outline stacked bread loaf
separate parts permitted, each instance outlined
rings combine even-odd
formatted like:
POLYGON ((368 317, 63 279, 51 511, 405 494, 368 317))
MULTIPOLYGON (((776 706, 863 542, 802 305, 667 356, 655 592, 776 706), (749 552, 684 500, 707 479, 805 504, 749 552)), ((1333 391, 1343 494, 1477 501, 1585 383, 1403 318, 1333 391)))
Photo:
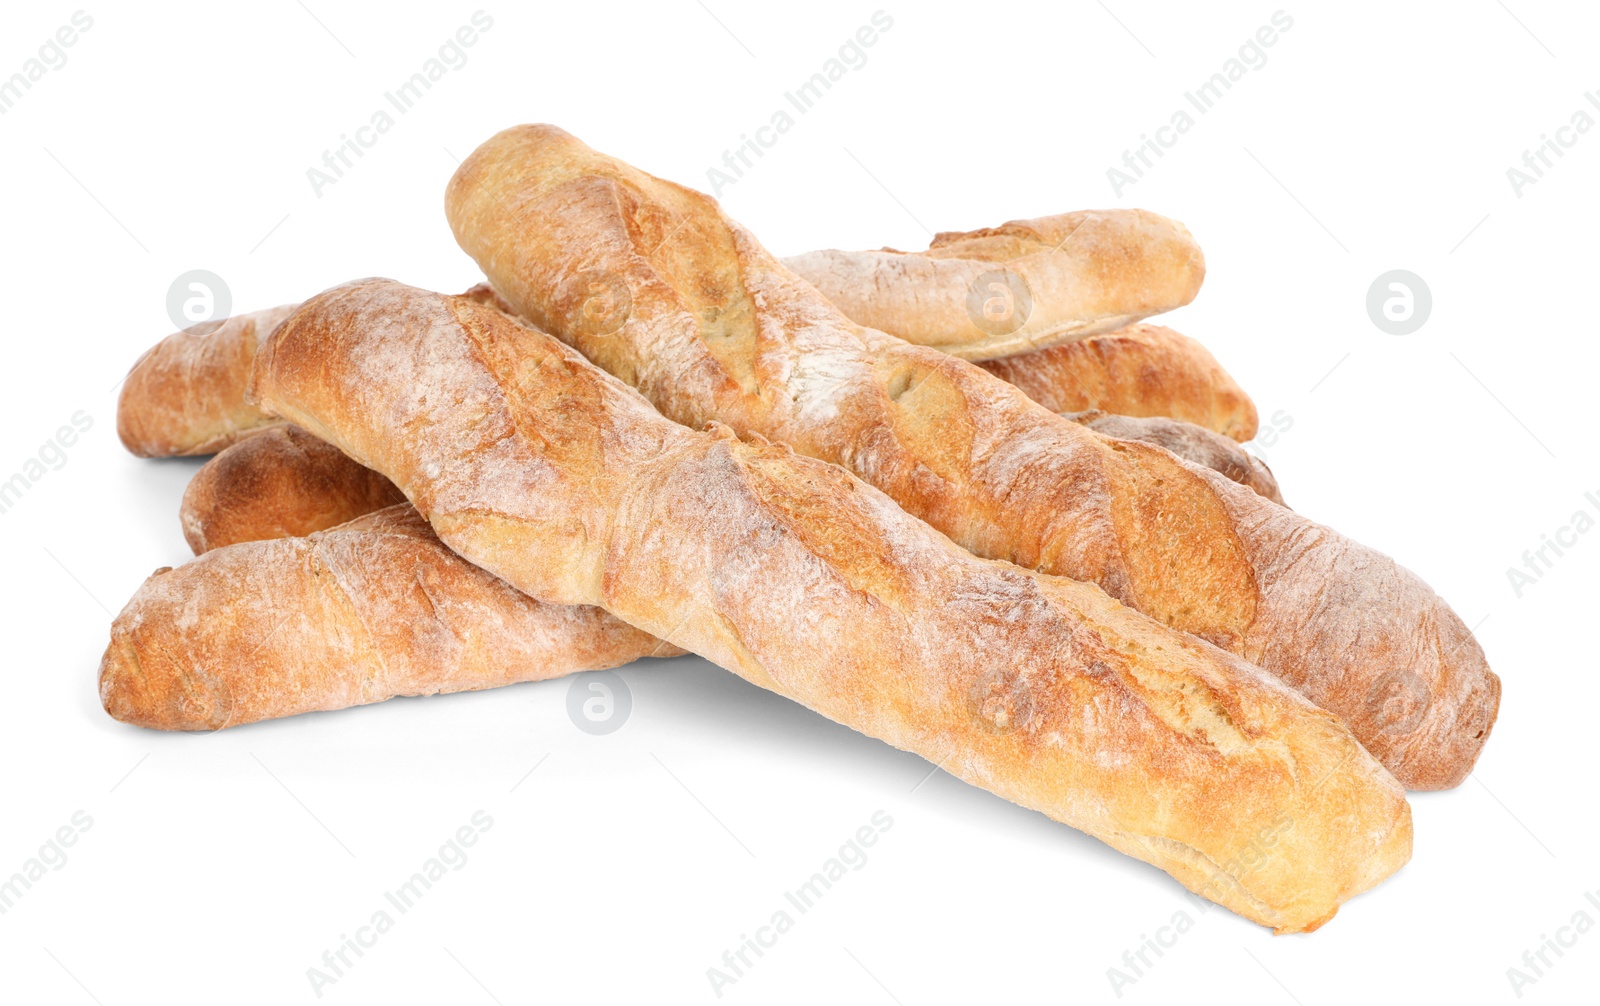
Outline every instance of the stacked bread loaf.
POLYGON ((1141 320, 1189 302, 1204 276, 1200 250, 1183 226, 1145 211, 1084 211, 938 237, 925 253, 823 251, 779 261, 708 198, 598 153, 553 126, 523 126, 494 136, 462 164, 445 194, 449 224, 489 281, 455 297, 371 279, 160 343, 135 365, 118 408, 127 447, 144 456, 216 452, 183 495, 182 530, 199 559, 151 577, 115 621, 99 678, 103 705, 117 719, 159 729, 208 729, 410 695, 486 687, 690 652, 1162 868, 1192 890, 1280 932, 1310 931, 1410 858, 1411 820, 1403 789, 1454 787, 1469 771, 1497 715, 1499 684, 1461 620, 1408 570, 1288 510, 1267 467, 1241 448, 1258 425, 1252 402, 1198 342, 1141 320), (1251 852, 1264 830, 1276 835, 1270 854, 1251 852))

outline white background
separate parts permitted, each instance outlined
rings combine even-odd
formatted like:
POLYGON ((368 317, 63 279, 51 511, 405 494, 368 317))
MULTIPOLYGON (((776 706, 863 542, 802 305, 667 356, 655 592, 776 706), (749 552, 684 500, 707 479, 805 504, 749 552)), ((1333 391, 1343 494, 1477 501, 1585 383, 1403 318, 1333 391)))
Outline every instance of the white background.
MULTIPOLYGON (((1600 883, 1595 789, 1597 534, 1587 535, 1519 599, 1505 573, 1600 492, 1594 432, 1597 129, 1518 197, 1505 172, 1600 90, 1593 7, 1536 0, 1292 5, 1293 29, 1141 181, 1117 197, 1105 173, 1279 9, 1273 4, 1141 4, 1126 0, 886 6, 894 27, 723 199, 778 254, 823 247, 925 247, 929 233, 1093 206, 1144 206, 1185 221, 1206 250, 1210 276, 1196 303, 1164 320, 1205 342, 1271 416, 1281 409, 1293 426, 1265 452, 1295 509, 1394 555, 1432 584, 1477 632, 1505 687, 1501 719, 1472 779, 1455 791, 1415 796, 1415 860, 1312 936, 1277 937, 1218 908, 1202 915, 1168 876, 946 775, 931 767, 691 658, 626 668, 634 714, 617 734, 589 737, 567 719, 565 681, 309 716, 203 736, 163 735, 116 724, 100 710, 93 680, 111 616, 155 567, 185 560, 176 505, 197 461, 137 461, 116 442, 113 387, 142 349, 173 329, 164 301, 174 277, 200 267, 226 278, 236 311, 271 306, 368 274, 454 292, 477 278, 450 238, 440 205, 455 159, 507 124, 549 120, 649 171, 693 185, 878 10, 875 2, 490 5, 493 28, 343 179, 316 196, 306 174, 479 8, 467 5, 274 1, 87 7, 94 26, 0 120, 6 361, 0 372, 0 479, 18 470, 77 409, 95 426, 1 521, 6 702, 0 716, 0 876, 17 869, 78 809, 94 826, 0 921, 0 1000, 23 1003, 316 1002, 306 973, 479 808, 494 819, 465 867, 444 880, 322 997, 326 1002, 716 1002, 706 974, 878 809, 895 821, 870 855, 730 988, 725 1002, 1116 1002, 1106 970, 1181 909, 1196 923, 1122 998, 1154 1002, 1515 1002, 1506 970, 1577 912, 1600 883), (1370 282, 1393 267, 1416 271, 1432 288, 1433 316, 1412 336, 1381 334, 1363 306, 1370 282)), ((0 18, 0 76, 14 73, 78 8, 49 2, 8 5, 0 18)), ((1600 977, 1600 929, 1522 991, 1527 1002, 1590 1002, 1600 977)))

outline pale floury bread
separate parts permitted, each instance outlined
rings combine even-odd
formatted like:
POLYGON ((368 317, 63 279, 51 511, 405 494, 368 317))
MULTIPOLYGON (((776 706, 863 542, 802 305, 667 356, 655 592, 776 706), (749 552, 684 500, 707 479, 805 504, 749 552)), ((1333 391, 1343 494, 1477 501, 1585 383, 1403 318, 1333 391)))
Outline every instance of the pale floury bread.
POLYGON ((1247 917, 1286 932, 1315 928, 1348 899, 1399 868, 1410 857, 1411 817, 1402 789, 1335 717, 1236 657, 1129 610, 1095 587, 977 558, 838 467, 720 426, 698 432, 666 420, 635 392, 554 339, 468 300, 371 279, 332 289, 306 303, 260 350, 251 391, 270 412, 310 430, 396 482, 454 551, 546 603, 594 605, 849 726, 933 760, 961 778, 1090 833, 1247 917))
POLYGON ((1496 717, 1500 687, 1469 629, 1425 583, 1398 564, 1219 475, 1149 445, 1103 437, 1030 401, 1020 390, 969 363, 853 323, 702 194, 662 180, 598 152, 553 126, 519 126, 494 136, 464 161, 447 189, 446 208, 455 236, 511 307, 639 390, 668 417, 693 427, 716 420, 845 467, 974 553, 1097 584, 1127 605, 1259 664, 1345 720, 1368 748, 1408 786, 1429 790, 1457 785, 1471 769, 1496 717))
POLYGON ((1142 209, 1085 210, 1012 222, 971 232, 939 232, 926 252, 819 250, 783 260, 785 264, 814 285, 848 317, 863 325, 970 360, 986 360, 1044 348, 1112 330, 1191 302, 1206 272, 1200 248, 1182 224, 1142 209))

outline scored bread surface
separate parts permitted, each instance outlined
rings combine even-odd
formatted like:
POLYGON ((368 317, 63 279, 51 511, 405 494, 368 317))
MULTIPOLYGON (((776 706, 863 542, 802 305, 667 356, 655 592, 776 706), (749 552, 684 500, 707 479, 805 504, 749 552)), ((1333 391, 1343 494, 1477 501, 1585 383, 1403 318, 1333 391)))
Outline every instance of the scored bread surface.
POLYGON ((858 323, 971 360, 986 360, 1039 349, 1106 332, 1191 302, 1206 272, 1200 248, 1182 224, 1142 209, 1086 210, 1011 222, 970 232, 940 232, 926 252, 820 250, 783 260, 786 265, 821 291, 841 312, 858 323))
POLYGON ((496 134, 463 162, 447 190, 446 208, 457 239, 513 309, 638 390, 668 417, 695 428, 715 420, 843 466, 976 554, 1097 584, 1127 605, 1259 664, 1346 721, 1373 753, 1411 788, 1447 788, 1466 778, 1499 709, 1499 682, 1467 627, 1425 583, 1397 563, 1213 473, 1149 445, 1103 437, 1034 403, 1017 388, 960 359, 854 324, 700 193, 663 181, 595 151, 555 126, 519 126, 496 134))
POLYGON ((411 506, 402 503, 308 537, 250 541, 215 549, 180 567, 161 570, 148 578, 114 621, 98 679, 102 705, 114 719, 163 730, 210 730, 307 712, 334 710, 396 697, 488 688, 618 666, 644 656, 674 656, 683 652, 593 607, 541 604, 448 550, 411 506))
POLYGON ((669 422, 633 391, 554 339, 472 302, 372 279, 338 287, 311 300, 262 348, 252 386, 259 402, 394 480, 456 552, 538 599, 558 604, 593 604, 847 725, 933 760, 961 778, 1085 831, 1172 874, 1189 888, 1279 931, 1320 926, 1347 899, 1398 869, 1410 855, 1411 817, 1402 789, 1338 720, 1253 666, 1128 609, 1095 587, 977 558, 840 468, 717 425, 703 433, 669 422), (1272 836, 1268 855, 1254 852, 1263 835, 1272 836))

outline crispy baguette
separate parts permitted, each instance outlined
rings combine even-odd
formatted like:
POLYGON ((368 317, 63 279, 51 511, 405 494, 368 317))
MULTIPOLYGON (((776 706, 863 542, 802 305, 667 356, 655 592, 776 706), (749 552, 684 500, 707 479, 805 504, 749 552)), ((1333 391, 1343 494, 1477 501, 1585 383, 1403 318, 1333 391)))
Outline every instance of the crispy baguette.
MULTIPOLYGON (((262 414, 245 396, 254 356, 261 341, 300 305, 290 304, 229 318, 209 332, 178 331, 148 350, 135 364, 124 383, 119 397, 117 417, 119 437, 130 452, 141 457, 211 455, 254 434, 283 424, 262 414)), ((462 294, 484 304, 504 304, 487 284, 479 284, 462 294)))
MULTIPOLYGON (((241 541, 307 535, 401 501, 403 497, 389 481, 297 427, 287 425, 251 437, 221 452, 195 474, 184 494, 181 518, 185 536, 195 553, 241 541)), ((1097 412, 1070 413, 1067 418, 1110 436, 1155 444, 1195 463, 1209 467, 1281 504, 1276 483, 1267 467, 1219 435, 1187 423, 1155 418, 1136 419, 1097 412)), ((509 306, 486 284, 480 284, 461 295, 511 314, 509 306)))
POLYGON ((210 730, 307 712, 333 710, 395 697, 480 689, 617 666, 645 656, 682 653, 594 607, 541 604, 456 555, 438 541, 430 527, 410 506, 402 503, 310 537, 244 542, 210 551, 184 566, 159 570, 144 583, 114 622, 98 680, 103 707, 112 717, 134 725, 162 730, 210 730))
POLYGON ((197 471, 184 491, 179 518, 187 541, 196 556, 218 547, 249 541, 309 535, 405 501, 402 493, 386 478, 352 460, 327 443, 291 425, 263 431, 221 451, 197 471))
POLYGON ((259 430, 279 424, 245 401, 244 393, 258 343, 299 305, 285 305, 232 317, 211 332, 180 331, 166 337, 137 361, 124 382, 118 401, 117 424, 120 439, 131 453, 143 457, 211 454, 259 430))
POLYGON ((1085 831, 1172 874, 1189 888, 1280 932, 1309 930, 1408 860, 1412 827, 1403 791, 1340 722, 1256 667, 1134 612, 1092 586, 976 558, 840 468, 717 425, 702 433, 665 420, 638 394, 547 335, 463 298, 430 294, 387 281, 367 280, 332 289, 308 302, 262 347, 251 391, 270 411, 323 437, 400 485, 452 550, 551 604, 592 604, 871 736, 936 761, 963 779, 1085 831), (1251 854, 1263 833, 1276 835, 1268 855, 1251 854))
POLYGON ((980 363, 985 370, 1019 387, 1027 396, 1055 413, 1094 410, 1137 417, 1163 416, 1198 425, 1242 442, 1252 439, 1258 431, 1258 412, 1248 395, 1200 343, 1167 327, 1139 324, 1113 332, 1043 350, 980 363))
POLYGON ((965 362, 854 324, 725 215, 709 196, 660 180, 591 149, 555 126, 521 126, 498 133, 465 160, 447 188, 446 207, 455 236, 513 308, 639 390, 667 416, 692 427, 714 419, 844 466, 974 553, 1097 584, 1132 607, 1261 665, 1346 721, 1365 745, 1409 787, 1429 790, 1457 785, 1470 770, 1496 716, 1500 687, 1467 627, 1420 579, 1391 560, 1269 502, 1250 490, 1148 445, 1105 438, 1033 403, 1020 390, 965 362))
POLYGON ((783 260, 788 267, 818 288, 842 313, 861 324, 970 360, 985 360, 1027 352, 1106 332, 1191 302, 1206 272, 1201 250, 1181 223, 1139 209, 1113 209, 1076 212, 1011 222, 974 231, 938 233, 926 252, 820 250, 783 260))
POLYGON ((1154 444, 1193 464, 1216 471, 1233 481, 1252 489, 1259 495, 1280 505, 1285 505, 1276 480, 1268 466, 1226 437, 1200 426, 1164 417, 1132 417, 1097 411, 1061 413, 1066 418, 1108 437, 1154 444))
MULTIPOLYGON (((1243 442, 1253 438, 1258 427, 1255 406, 1237 383, 1199 343, 1168 328, 1139 324, 1065 345, 980 364, 1054 412, 1095 410, 1138 417, 1167 416, 1200 425, 1243 442)), ((287 305, 231 319, 210 336, 177 332, 149 351, 136 364, 119 401, 118 426, 126 447, 137 455, 149 457, 215 453, 253 433, 279 425, 244 401, 245 384, 259 338, 298 305, 287 305)), ((517 314, 487 283, 479 283, 462 294, 480 303, 517 314)))

